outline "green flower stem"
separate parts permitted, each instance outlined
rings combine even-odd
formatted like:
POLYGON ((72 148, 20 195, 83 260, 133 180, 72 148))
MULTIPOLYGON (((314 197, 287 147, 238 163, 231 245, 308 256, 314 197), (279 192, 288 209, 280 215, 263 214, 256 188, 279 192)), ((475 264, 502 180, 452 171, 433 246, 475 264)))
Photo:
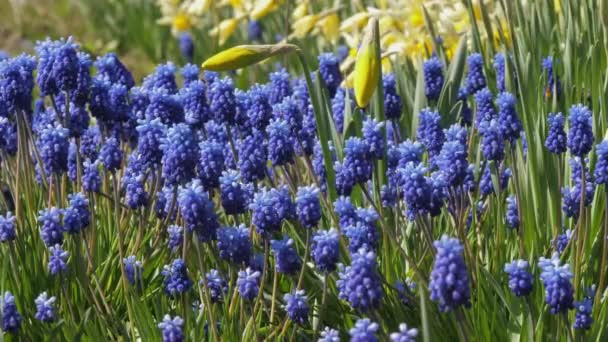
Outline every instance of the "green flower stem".
POLYGON ((118 178, 114 172, 112 176, 114 199, 113 208, 114 206, 114 213, 115 225, 118 237, 119 262, 121 273, 121 280, 126 303, 129 321, 129 325, 131 329, 131 335, 132 339, 136 339, 135 328, 135 323, 129 289, 129 287, 123 260, 125 256, 124 249, 124 238, 120 223, 120 209, 119 185, 118 178))
MULTIPOLYGON (((208 311, 209 321, 209 325, 211 332, 212 337, 214 341, 219 341, 219 337, 216 326, 217 322, 214 317, 212 304, 209 295, 209 291, 208 284, 206 276, 206 268, 202 257, 200 243, 196 237, 194 237, 195 243, 194 243, 197 255, 197 259, 199 264, 204 291, 201 299, 208 311)), ((187 239, 187 233, 184 239, 184 243, 187 239)), ((184 246, 184 250, 186 249, 184 246)))

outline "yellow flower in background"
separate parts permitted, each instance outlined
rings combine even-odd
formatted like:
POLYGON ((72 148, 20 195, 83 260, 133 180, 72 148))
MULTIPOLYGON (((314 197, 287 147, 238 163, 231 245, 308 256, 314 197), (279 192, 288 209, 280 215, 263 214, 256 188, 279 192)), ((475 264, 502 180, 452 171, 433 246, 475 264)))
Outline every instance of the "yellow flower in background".
POLYGON ((294 10, 292 15, 293 19, 297 20, 307 15, 308 13, 309 2, 307 1, 302 1, 294 10))
POLYGON ((173 30, 180 32, 186 31, 190 29, 192 27, 192 23, 190 20, 189 16, 184 13, 178 13, 173 19, 172 26, 173 30))
POLYGON ((339 17, 335 12, 322 18, 318 21, 317 26, 320 27, 322 33, 324 38, 329 41, 334 41, 338 39, 340 35, 340 21, 339 17))
POLYGON ((210 31, 210 34, 214 36, 219 36, 219 44, 222 45, 231 37, 238 27, 240 21, 243 17, 235 18, 223 20, 219 25, 210 31))
POLYGON ((292 36, 296 38, 304 38, 308 33, 312 31, 316 24, 319 19, 319 15, 315 14, 310 14, 312 15, 307 15, 299 19, 292 24, 293 31, 292 36))
POLYGON ((276 0, 261 0, 254 3, 253 9, 251 13, 251 18, 254 20, 258 20, 266 16, 277 9, 280 3, 276 0))
MULTIPOLYGON (((378 22, 383 55, 383 65, 388 66, 384 58, 426 58, 432 51, 432 41, 440 37, 442 41, 442 46, 448 58, 452 56, 462 35, 469 32, 473 21, 477 21, 482 39, 493 39, 499 46, 503 41, 497 26, 493 25, 493 32, 486 32, 482 22, 485 10, 487 16, 500 23, 506 44, 510 43, 510 37, 500 6, 489 0, 472 0, 473 14, 471 19, 467 6, 460 0, 383 0, 351 2, 350 6, 346 6, 342 0, 326 1, 316 1, 304 0, 296 4, 281 0, 157 0, 162 14, 159 24, 169 25, 174 34, 194 28, 207 28, 223 44, 233 35, 241 24, 250 20, 260 21, 274 13, 273 24, 267 27, 276 27, 276 22, 281 23, 285 17, 285 11, 290 11, 291 38, 317 38, 319 49, 335 48, 335 44, 345 44, 350 49, 357 51, 369 20, 374 17, 378 22), (430 19, 437 37, 430 37, 425 20, 425 9, 430 19)), ((351 70, 356 57, 349 56, 343 61, 342 70, 351 70)), ((557 12, 561 10, 559 0, 554 0, 557 12)), ((472 35, 468 34, 468 44, 472 44, 472 35)))
POLYGON ((367 22, 369 18, 369 14, 366 12, 357 13, 343 21, 340 26, 340 30, 349 32, 350 31, 358 30, 364 27, 367 22))

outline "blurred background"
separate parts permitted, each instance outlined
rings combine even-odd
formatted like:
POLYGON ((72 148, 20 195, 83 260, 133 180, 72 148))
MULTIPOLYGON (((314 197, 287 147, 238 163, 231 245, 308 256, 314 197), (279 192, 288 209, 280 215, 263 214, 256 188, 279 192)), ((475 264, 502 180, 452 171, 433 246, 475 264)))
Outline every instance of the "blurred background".
POLYGON ((324 0, 314 1, 264 0, 48 0, 0 0, 0 36, 5 37, 0 42, 0 50, 10 54, 24 52, 33 53, 36 42, 47 37, 54 38, 72 36, 94 57, 110 51, 115 51, 138 79, 150 72, 156 64, 169 60, 181 65, 191 61, 197 64, 220 49, 238 44, 255 43, 272 43, 287 39, 300 45, 312 57, 323 51, 336 52, 343 61, 343 70, 347 70, 355 54, 361 31, 370 15, 379 17, 384 57, 394 59, 404 57, 413 61, 427 56, 433 49, 432 44, 442 44, 448 56, 455 47, 462 33, 471 28, 469 12, 473 13, 477 21, 476 25, 482 36, 490 24, 497 40, 503 35, 500 7, 493 1, 472 0, 470 8, 457 0, 398 0, 354 1, 324 0), (489 18, 483 18, 481 13, 489 13, 489 18), (429 32, 434 32, 435 37, 430 37, 429 32))

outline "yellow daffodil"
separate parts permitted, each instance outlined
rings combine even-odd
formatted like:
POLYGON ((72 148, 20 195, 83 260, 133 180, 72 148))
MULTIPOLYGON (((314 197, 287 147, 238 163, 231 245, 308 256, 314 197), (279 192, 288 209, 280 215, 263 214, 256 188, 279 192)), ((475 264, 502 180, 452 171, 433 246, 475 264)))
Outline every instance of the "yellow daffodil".
POLYGON ((189 16, 184 13, 180 13, 173 18, 172 27, 175 31, 181 32, 189 30, 192 26, 192 22, 190 20, 189 16))
POLYGON ((340 28, 341 31, 352 31, 361 29, 369 19, 369 14, 366 12, 360 12, 346 19, 341 23, 340 28))
POLYGON ((305 16, 294 22, 292 26, 293 30, 292 36, 296 38, 303 38, 314 28, 316 24, 319 19, 319 16, 315 14, 305 16))
POLYGON ((253 20, 258 20, 266 16, 274 11, 278 8, 278 0, 260 0, 255 3, 252 10, 250 15, 253 20))
POLYGON ((219 35, 219 44, 222 45, 229 39, 236 30, 240 21, 243 18, 232 18, 221 21, 219 25, 210 31, 210 35, 219 35))
POLYGON ((324 17, 319 20, 317 26, 320 27, 323 37, 329 41, 334 41, 339 38, 340 30, 339 32, 340 21, 339 17, 335 12, 324 17))
POLYGON ((293 12, 292 16, 294 20, 296 20, 300 19, 308 14, 309 1, 303 1, 297 6, 296 6, 293 12))

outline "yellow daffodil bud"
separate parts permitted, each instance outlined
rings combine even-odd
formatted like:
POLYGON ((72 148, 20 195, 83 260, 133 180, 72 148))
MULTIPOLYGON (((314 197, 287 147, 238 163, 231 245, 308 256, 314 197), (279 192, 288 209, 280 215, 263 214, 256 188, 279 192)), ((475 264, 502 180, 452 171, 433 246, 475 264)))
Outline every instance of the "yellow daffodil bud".
POLYGON ((339 38, 339 30, 340 20, 337 14, 333 13, 326 16, 319 20, 318 25, 321 29, 324 38, 330 41, 333 41, 339 38))
POLYGON ((227 40, 236 30, 238 26, 240 19, 238 18, 232 18, 221 21, 217 27, 211 30, 211 35, 219 35, 219 45, 223 45, 227 40))
POLYGON ((298 38, 304 38, 314 27, 319 19, 318 15, 312 14, 314 15, 308 15, 301 18, 294 22, 292 26, 293 30, 292 36, 298 38))
POLYGON ((271 57, 288 53, 295 51, 299 48, 295 45, 289 44, 275 44, 273 45, 244 45, 236 46, 220 52, 206 60, 202 64, 202 68, 206 70, 217 71, 227 71, 239 69, 251 65, 256 64, 271 57))
POLYGON ((378 22, 376 18, 370 18, 365 36, 362 41, 357 55, 357 59, 355 63, 354 76, 354 89, 356 102, 359 107, 363 108, 367 106, 378 84, 380 76, 380 61, 379 41, 378 22))
POLYGON ((278 4, 276 0, 259 0, 261 1, 256 1, 256 2, 251 13, 251 18, 254 20, 258 20, 266 16, 272 12, 277 9, 278 4))

